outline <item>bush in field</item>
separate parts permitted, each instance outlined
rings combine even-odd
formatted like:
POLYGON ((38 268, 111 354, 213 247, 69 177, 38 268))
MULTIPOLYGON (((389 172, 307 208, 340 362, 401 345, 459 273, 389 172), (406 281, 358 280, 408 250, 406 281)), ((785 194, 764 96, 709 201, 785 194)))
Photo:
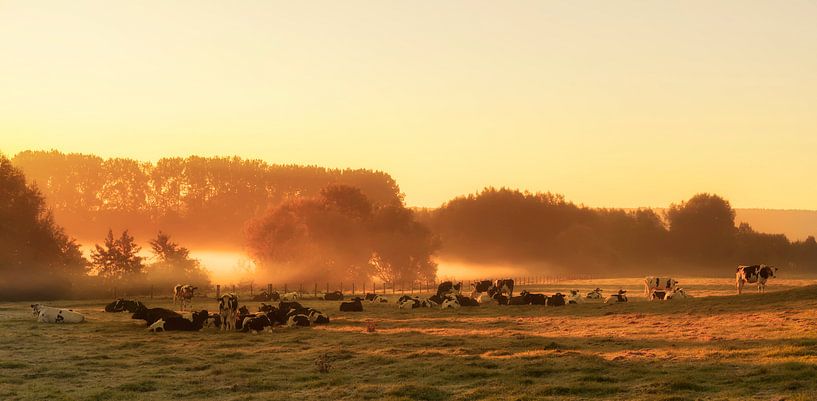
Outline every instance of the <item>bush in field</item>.
POLYGON ((12 165, 7 158, 0 156, 0 299, 40 299, 64 296, 70 292, 72 280, 84 274, 87 261, 83 258, 78 245, 64 233, 63 229, 55 224, 52 214, 46 207, 44 199, 37 188, 27 186, 23 173, 12 165))

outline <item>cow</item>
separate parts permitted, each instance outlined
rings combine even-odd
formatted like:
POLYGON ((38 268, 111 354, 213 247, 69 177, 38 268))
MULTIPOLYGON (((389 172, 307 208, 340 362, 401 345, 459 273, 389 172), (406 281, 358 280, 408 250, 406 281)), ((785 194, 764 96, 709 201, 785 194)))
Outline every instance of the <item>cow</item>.
POLYGON ((421 301, 421 305, 422 307, 431 308, 436 308, 440 306, 440 303, 435 302, 435 301, 430 298, 421 301))
POLYGON ((449 309, 447 308, 457 309, 461 307, 461 305, 457 299, 456 297, 450 296, 445 298, 441 305, 441 309, 449 309))
POLYGON ((568 304, 578 304, 581 300, 581 296, 579 292, 579 290, 569 290, 569 294, 565 295, 568 302, 568 304))
POLYGON ((476 300, 472 298, 460 295, 456 295, 455 297, 460 305, 463 307, 472 307, 479 306, 479 302, 476 300))
POLYGON ((508 297, 507 304, 508 305, 527 305, 529 304, 529 300, 527 295, 521 295, 519 296, 514 296, 508 297))
POLYGON ((205 309, 197 312, 192 312, 192 321, 182 317, 173 317, 161 318, 149 326, 148 330, 153 332, 164 331, 197 331, 201 330, 205 322, 208 318, 209 314, 205 309))
POLYGON ((335 292, 325 293, 323 297, 324 300, 343 300, 344 296, 342 292, 340 291, 333 291, 335 292))
POLYGON ((267 313, 277 311, 277 307, 265 303, 261 303, 261 305, 257 307, 258 312, 259 312, 267 313))
POLYGON ((675 299, 676 298, 680 299, 691 298, 692 296, 686 293, 686 292, 683 288, 677 287, 673 290, 673 291, 666 294, 664 299, 667 300, 675 299))
POLYGON ((319 311, 312 309, 307 315, 309 319, 312 324, 327 324, 331 321, 328 316, 319 311))
POLYGON ((462 281, 455 284, 451 281, 444 281, 439 284, 436 295, 443 297, 449 294, 461 294, 462 286, 462 281))
POLYGON ((350 300, 350 302, 342 302, 340 305, 340 312, 363 312, 363 307, 361 301, 363 300, 359 297, 355 297, 350 300))
POLYGON ((208 316, 204 324, 204 327, 220 329, 221 325, 222 322, 221 317, 218 313, 208 313, 208 316))
POLYGON ((649 296, 650 292, 655 289, 658 290, 671 290, 677 286, 678 281, 672 278, 666 277, 655 277, 649 276, 644 279, 645 290, 644 292, 645 296, 649 296))
POLYGON ((139 309, 131 315, 132 319, 142 320, 146 320, 146 326, 150 326, 158 320, 161 319, 167 320, 168 318, 183 317, 178 313, 169 309, 161 308, 148 308, 144 307, 139 309))
POLYGON ((301 297, 299 293, 297 292, 289 292, 282 295, 281 296, 281 300, 284 301, 293 301, 297 300, 301 297))
POLYGON ((32 304, 31 306, 33 315, 37 317, 37 322, 50 323, 80 323, 86 321, 83 315, 72 310, 47 306, 40 304, 32 304))
POLYGON ((398 307, 402 309, 413 309, 418 308, 422 306, 422 302, 417 298, 407 298, 409 299, 404 299, 402 302, 398 303, 398 307))
POLYGON ((227 331, 232 331, 236 329, 236 320, 238 316, 239 300, 235 294, 230 293, 222 295, 219 299, 219 313, 223 323, 220 329, 227 331))
POLYGON ((387 298, 375 293, 366 293, 364 297, 365 300, 370 302, 373 303, 386 303, 388 302, 387 298))
POLYGON ((763 264, 747 266, 741 265, 737 267, 736 276, 736 289, 738 294, 741 294, 745 283, 757 283, 757 292, 764 293, 765 291, 766 284, 769 278, 776 278, 775 274, 778 269, 776 267, 763 264))
POLYGON ((586 298, 587 299, 603 299, 602 290, 598 287, 592 291, 587 293, 586 298))
POLYGON ((269 318, 268 314, 260 313, 253 316, 246 316, 242 322, 241 332, 248 332, 250 331, 254 334, 263 331, 268 327, 272 327, 273 323, 272 319, 269 318))
POLYGON ((127 312, 133 313, 137 310, 146 307, 140 301, 126 300, 121 298, 112 302, 105 307, 105 312, 113 312, 111 313, 129 311, 127 312))
POLYGON ((486 293, 492 288, 493 284, 490 280, 483 280, 479 281, 470 283, 473 288, 473 290, 470 296, 471 298, 478 299, 481 293, 486 293))
POLYGON ((289 327, 307 327, 311 324, 310 320, 308 316, 303 314, 297 314, 289 317, 286 324, 289 327))
POLYGON ((509 301, 509 297, 506 296, 498 293, 497 293, 490 297, 500 305, 507 305, 509 301))
POLYGON ((179 284, 174 287, 173 300, 175 306, 178 300, 180 308, 183 312, 186 304, 189 308, 192 304, 192 300, 195 290, 198 288, 189 284, 179 284))
POLYGON ((626 290, 621 289, 615 294, 609 295, 609 296, 605 298, 604 303, 617 302, 628 302, 628 299, 626 295, 626 290))
POLYGON ((506 294, 510 297, 513 297, 514 279, 499 279, 494 282, 493 290, 495 292, 493 293, 506 294))
POLYGON ((658 290, 654 289, 650 292, 649 299, 652 300, 666 300, 670 292, 666 290, 658 290))
POLYGON ((548 297, 546 302, 546 306, 564 306, 565 304, 565 295, 558 292, 553 295, 548 297))
POLYGON ((436 305, 440 305, 444 302, 445 298, 443 296, 437 295, 436 294, 431 296, 426 299, 431 302, 438 304, 436 305))
POLYGON ((532 305, 545 305, 548 298, 545 294, 537 294, 531 293, 527 290, 523 290, 520 294, 528 299, 528 303, 532 305))
POLYGON ((280 297, 280 296, 277 291, 273 291, 268 293, 267 291, 263 291, 259 294, 254 296, 252 299, 253 302, 260 302, 279 301, 280 297))

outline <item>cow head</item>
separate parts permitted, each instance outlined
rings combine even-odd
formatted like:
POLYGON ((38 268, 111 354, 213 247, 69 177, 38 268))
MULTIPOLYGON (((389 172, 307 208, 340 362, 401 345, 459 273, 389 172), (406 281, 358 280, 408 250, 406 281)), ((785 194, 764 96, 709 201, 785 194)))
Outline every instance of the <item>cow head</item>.
POLYGON ((620 289, 618 292, 619 295, 622 295, 626 293, 627 291, 628 290, 620 289))
POLYGON ((570 290, 571 297, 572 296, 578 296, 579 292, 579 290, 570 290))
POLYGON ((39 316, 39 313, 42 306, 41 304, 31 304, 30 306, 32 310, 33 315, 35 316, 39 316))

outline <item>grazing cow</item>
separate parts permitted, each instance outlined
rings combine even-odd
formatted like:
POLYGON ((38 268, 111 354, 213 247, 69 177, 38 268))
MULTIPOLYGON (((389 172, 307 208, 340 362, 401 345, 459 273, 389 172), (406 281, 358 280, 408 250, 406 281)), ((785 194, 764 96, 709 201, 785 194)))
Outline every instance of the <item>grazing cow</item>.
POLYGON ((443 297, 449 294, 461 294, 462 286, 462 282, 454 283, 450 281, 444 281, 438 285, 438 287, 436 295, 443 297))
POLYGON ((441 309, 449 309, 447 308, 457 309, 461 307, 461 305, 457 299, 456 297, 450 296, 445 298, 441 305, 441 309))
POLYGON ((598 287, 592 291, 587 293, 586 298, 589 299, 603 299, 602 290, 598 287))
POLYGON ((675 299, 676 298, 680 299, 691 298, 692 296, 686 293, 686 291, 682 288, 678 287, 673 290, 673 291, 666 294, 664 299, 667 300, 675 299))
POLYGON ((579 290, 570 290, 569 289, 570 293, 565 295, 568 304, 576 304, 580 302, 581 302, 582 298, 581 294, 579 294, 579 290))
POLYGON ((105 312, 122 312, 127 311, 133 314, 137 310, 146 306, 139 301, 127 300, 121 298, 105 306, 105 312))
POLYGON ((197 312, 192 312, 192 321, 182 317, 175 317, 161 318, 149 326, 148 330, 153 332, 162 331, 197 331, 201 330, 205 322, 208 318, 209 314, 205 309, 197 312))
POLYGON ((182 317, 179 313, 168 309, 162 308, 148 308, 144 307, 146 308, 141 308, 134 312, 131 318, 134 319, 140 319, 146 321, 146 326, 150 326, 158 320, 163 318, 165 321, 169 318, 182 317))
POLYGON ((84 321, 85 319, 83 315, 77 312, 67 309, 46 306, 41 304, 32 304, 31 306, 33 315, 37 317, 37 322, 50 323, 79 323, 84 321))
POLYGON ((297 314, 289 317, 286 324, 289 327, 307 327, 311 324, 310 320, 308 316, 303 314, 297 314))
POLYGON ((546 306, 564 306, 566 302, 565 301, 565 295, 558 292, 557 293, 553 295, 548 297, 546 302, 546 306))
POLYGON ((192 300, 195 291, 197 287, 187 284, 179 284, 174 287, 173 301, 175 306, 177 301, 179 302, 181 311, 184 311, 186 304, 189 308, 192 304, 192 300))
POLYGON ((617 302, 628 302, 628 299, 625 293, 628 291, 621 289, 620 289, 617 294, 613 294, 605 298, 604 303, 617 302))
POLYGON ((545 294, 537 294, 531 293, 524 289, 520 294, 528 299, 528 303, 534 305, 545 305, 548 298, 545 294))
POLYGON ((272 328, 273 322, 267 314, 260 313, 253 316, 246 316, 242 322, 241 332, 246 332, 250 331, 254 334, 264 330, 268 327, 272 328))
POLYGON ((744 283, 757 283, 758 293, 764 293, 765 291, 766 284, 769 278, 776 278, 775 274, 778 269, 776 267, 765 265, 758 265, 744 266, 742 265, 737 267, 736 276, 736 285, 737 293, 741 295, 744 283))
POLYGON ((223 323, 221 327, 222 330, 231 331, 235 330, 237 325, 236 320, 238 316, 239 304, 239 299, 235 294, 229 293, 221 296, 219 299, 219 312, 223 323))
POLYGON ((493 288, 494 293, 503 294, 507 294, 508 298, 513 296, 514 280, 512 279, 499 279, 495 281, 493 288))
POLYGON ((289 292, 282 295, 281 296, 281 300, 284 301, 293 301, 297 300, 301 297, 299 293, 297 292, 289 292))
POLYGON ((355 297, 350 300, 350 302, 342 302, 340 305, 340 312, 363 312, 363 307, 361 301, 363 300, 359 297, 355 297))
POLYGON ((649 276, 644 279, 645 290, 644 292, 645 296, 649 296, 650 292, 655 289, 656 290, 671 290, 677 286, 678 281, 672 278, 666 277, 655 277, 649 276))
POLYGON ((490 280, 482 280, 480 281, 470 283, 473 288, 473 290, 471 294, 471 298, 477 299, 481 293, 487 293, 491 288, 493 284, 490 280))
POLYGON ((324 300, 343 300, 344 296, 342 292, 340 291, 333 291, 335 292, 325 293, 323 297, 324 300))

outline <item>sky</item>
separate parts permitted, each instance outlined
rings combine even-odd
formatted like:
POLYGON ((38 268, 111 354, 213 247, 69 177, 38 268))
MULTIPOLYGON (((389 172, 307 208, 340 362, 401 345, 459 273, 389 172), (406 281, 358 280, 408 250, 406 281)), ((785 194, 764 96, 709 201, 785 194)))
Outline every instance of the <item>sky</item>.
POLYGON ((452 198, 491 186, 555 192, 588 206, 623 207, 663 207, 701 192, 719 193, 738 207, 817 209, 817 1, 797 1, 394 1, 226 2, 204 1, 0 1, 0 151, 8 156, 27 149, 88 153, 153 161, 165 156, 236 155, 273 162, 374 169, 389 172, 405 192, 407 205, 434 207, 452 198))

